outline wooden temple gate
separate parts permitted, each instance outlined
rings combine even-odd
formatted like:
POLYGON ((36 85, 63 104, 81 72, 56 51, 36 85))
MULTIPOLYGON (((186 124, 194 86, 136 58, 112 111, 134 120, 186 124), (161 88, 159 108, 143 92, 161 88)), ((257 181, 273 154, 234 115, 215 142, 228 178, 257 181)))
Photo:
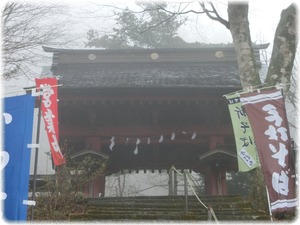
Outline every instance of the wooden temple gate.
MULTIPOLYGON (((183 49, 142 49, 120 50, 97 50, 57 49, 44 47, 45 52, 53 52, 52 76, 60 76, 60 83, 64 85, 59 90, 59 117, 60 141, 66 140, 73 150, 72 155, 78 155, 91 152, 98 156, 105 155, 109 157, 106 176, 124 170, 134 171, 139 170, 168 170, 173 165, 178 169, 189 169, 204 175, 205 179, 205 194, 226 194, 226 171, 237 170, 237 163, 233 133, 227 105, 223 95, 241 89, 234 49, 229 47, 217 48, 183 49)), ((89 195, 95 197, 105 193, 105 176, 100 176, 94 179, 92 190, 89 195)), ((255 50, 259 57, 259 49, 267 46, 258 46, 255 50)))

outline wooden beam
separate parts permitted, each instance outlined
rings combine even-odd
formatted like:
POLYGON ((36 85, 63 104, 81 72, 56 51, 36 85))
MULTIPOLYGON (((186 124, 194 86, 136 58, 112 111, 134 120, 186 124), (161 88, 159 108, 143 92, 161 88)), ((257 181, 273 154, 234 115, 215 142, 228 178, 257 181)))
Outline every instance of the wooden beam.
POLYGON ((141 104, 141 102, 149 103, 150 102, 156 102, 162 104, 169 102, 180 104, 184 103, 184 105, 187 101, 192 102, 209 102, 207 103, 215 102, 219 103, 220 101, 224 101, 221 96, 205 95, 198 96, 200 95, 186 96, 174 96, 170 95, 164 96, 163 95, 159 96, 146 96, 140 95, 134 94, 136 95, 128 95, 108 96, 94 95, 90 96, 76 95, 67 95, 59 96, 60 100, 60 105, 67 105, 71 102, 78 104, 84 103, 89 101, 91 103, 96 101, 97 103, 99 102, 103 103, 106 101, 112 101, 116 103, 117 105, 117 102, 126 101, 130 102, 132 104, 136 103, 141 104))
POLYGON ((113 136, 126 138, 129 137, 154 137, 158 138, 162 135, 167 135, 171 136, 173 132, 178 135, 179 134, 183 134, 183 130, 190 138, 195 131, 198 137, 205 136, 232 136, 233 134, 232 128, 231 124, 218 127, 218 129, 208 125, 197 125, 185 126, 163 127, 152 128, 154 129, 143 127, 136 127, 132 126, 132 127, 121 126, 105 127, 99 127, 95 129, 91 129, 85 128, 81 126, 66 126, 60 125, 60 136, 86 137, 91 136, 96 136, 109 137, 113 136))

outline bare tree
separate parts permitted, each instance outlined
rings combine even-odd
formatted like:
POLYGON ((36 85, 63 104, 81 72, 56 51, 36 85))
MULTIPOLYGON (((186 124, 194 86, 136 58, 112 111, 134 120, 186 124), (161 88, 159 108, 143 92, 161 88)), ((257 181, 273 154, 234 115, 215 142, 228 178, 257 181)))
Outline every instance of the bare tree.
MULTIPOLYGON (((267 77, 265 82, 274 85, 278 83, 283 83, 283 84, 291 82, 291 76, 293 68, 296 52, 298 42, 297 35, 297 28, 296 24, 297 20, 297 10, 295 5, 291 4, 289 7, 282 11, 280 21, 277 27, 274 39, 272 55, 268 71, 267 77)), ((287 92, 287 89, 284 90, 287 92)))
POLYGON ((291 132, 297 132, 299 128, 299 121, 298 117, 299 113, 299 97, 298 86, 299 80, 298 76, 299 72, 299 52, 297 52, 295 59, 295 61, 292 75, 290 79, 291 79, 290 83, 291 83, 289 91, 286 96, 285 100, 288 117, 289 124, 291 132))
POLYGON ((134 196, 138 194, 140 188, 133 182, 135 181, 131 179, 131 174, 125 174, 117 173, 119 174, 115 174, 106 177, 106 193, 109 196, 123 197, 128 196, 134 196))
MULTIPOLYGON (((199 10, 198 13, 204 13, 211 19, 219 22, 232 32, 231 33, 239 67, 241 84, 245 90, 250 86, 262 84, 257 70, 253 51, 248 18, 248 11, 249 7, 248 2, 242 2, 230 1, 227 8, 228 20, 221 17, 215 7, 211 2, 207 3, 203 1, 200 3, 202 10, 199 10)), ((266 79, 265 78, 265 83, 270 86, 274 85, 278 83, 286 84, 291 83, 291 77, 298 41, 297 42, 296 28, 297 12, 295 4, 291 4, 290 6, 282 11, 280 20, 277 27, 274 39, 272 54, 266 79)), ((287 85, 285 91, 286 94, 289 86, 287 85)), ((179 12, 181 14, 187 12, 179 12)))
POLYGON ((2 44, 3 54, 3 73, 2 77, 6 79, 22 75, 31 76, 37 75, 35 69, 38 63, 44 60, 44 56, 41 52, 41 45, 52 45, 61 46, 71 41, 70 38, 66 38, 67 22, 67 18, 63 16, 67 14, 67 6, 48 3, 15 3, 14 2, 6 4, 2 12, 2 22, 3 46, 2 44))

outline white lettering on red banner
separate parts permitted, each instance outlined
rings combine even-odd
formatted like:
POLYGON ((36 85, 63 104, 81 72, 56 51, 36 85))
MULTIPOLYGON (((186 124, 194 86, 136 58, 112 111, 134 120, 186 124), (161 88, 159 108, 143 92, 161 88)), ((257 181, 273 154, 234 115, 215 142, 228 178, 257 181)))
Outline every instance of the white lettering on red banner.
POLYGON ((50 144, 51 152, 54 164, 57 166, 65 163, 65 160, 59 146, 58 137, 59 137, 58 130, 57 95, 57 78, 46 78, 42 79, 36 79, 36 84, 37 88, 42 88, 42 101, 41 108, 42 114, 45 124, 45 128, 47 132, 48 139, 50 144))
POLYGON ((297 200, 295 192, 295 175, 294 166, 291 160, 291 142, 289 136, 283 98, 281 91, 275 90, 271 90, 258 93, 251 93, 242 95, 241 99, 246 111, 253 130, 254 136, 257 146, 264 176, 265 182, 269 193, 270 199, 271 211, 278 212, 289 210, 297 206, 297 200))

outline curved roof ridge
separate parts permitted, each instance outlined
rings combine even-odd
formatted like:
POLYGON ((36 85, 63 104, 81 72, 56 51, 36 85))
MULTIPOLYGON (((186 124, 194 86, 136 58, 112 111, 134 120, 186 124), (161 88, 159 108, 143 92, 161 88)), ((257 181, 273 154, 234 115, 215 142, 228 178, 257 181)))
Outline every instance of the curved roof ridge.
MULTIPOLYGON (((46 52, 81 52, 79 51, 86 52, 150 52, 154 51, 165 52, 174 52, 178 51, 183 52, 181 51, 190 52, 196 52, 200 50, 223 50, 227 49, 228 50, 232 49, 233 51, 234 47, 232 46, 209 46, 194 48, 188 48, 190 47, 184 48, 136 48, 120 49, 116 49, 86 48, 59 48, 47 46, 42 46, 43 50, 46 52)), ((265 43, 267 44, 254 45, 253 48, 256 49, 266 49, 269 45, 271 43, 265 43)))
POLYGON ((109 156, 101 152, 99 152, 92 150, 83 150, 81 151, 76 153, 72 155, 71 154, 71 159, 72 159, 88 154, 93 154, 107 159, 108 157, 109 156))

